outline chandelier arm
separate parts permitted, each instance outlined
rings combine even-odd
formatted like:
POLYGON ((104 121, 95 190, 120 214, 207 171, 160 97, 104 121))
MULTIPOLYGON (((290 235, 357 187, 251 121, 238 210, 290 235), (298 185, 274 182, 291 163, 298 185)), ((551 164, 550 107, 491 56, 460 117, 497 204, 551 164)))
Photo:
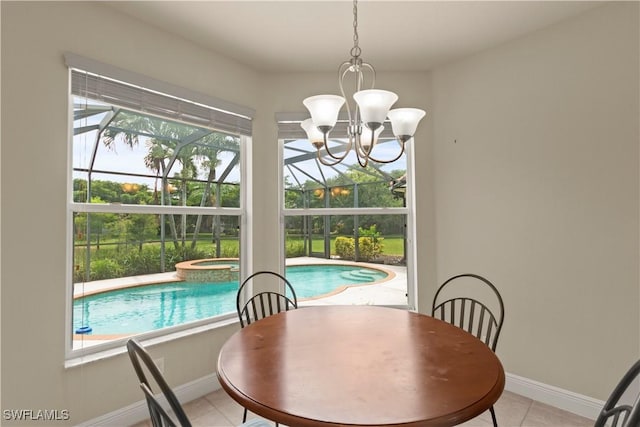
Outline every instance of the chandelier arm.
POLYGON ((325 145, 325 150, 330 156, 330 157, 334 159, 334 161, 326 161, 324 157, 320 155, 320 150, 318 147, 317 152, 317 160, 321 163, 326 166, 334 166, 338 164, 344 160, 349 153, 350 150, 345 150, 345 154, 341 157, 337 157, 332 155, 326 150, 326 146, 325 145))
MULTIPOLYGON (((347 111, 349 126, 353 123, 350 104, 349 100, 346 95, 344 88, 344 79, 347 73, 350 72, 351 66, 351 61, 344 61, 340 66, 338 72, 338 81, 341 94, 345 100, 345 103, 347 111)), ((357 113, 357 105, 356 107, 356 115, 357 113)), ((351 129, 348 127, 349 131, 351 129)))
MULTIPOLYGON (((361 64, 361 68, 368 68, 371 72, 372 80, 370 88, 372 89, 375 88, 376 74, 375 68, 370 64, 366 62, 362 62, 361 64)), ((361 73, 364 77, 364 73, 361 72, 361 73)))
MULTIPOLYGON (((352 143, 351 138, 349 138, 347 146, 344 152, 344 155, 340 156, 339 155, 335 155, 331 152, 329 148, 328 141, 325 133, 325 139, 324 148, 327 154, 332 158, 336 160, 341 161, 345 159, 351 149, 352 145, 352 143)), ((318 158, 320 158, 320 149, 318 148, 317 150, 318 154, 318 158)))
POLYGON ((366 150, 365 151, 362 147, 361 139, 362 135, 359 135, 359 139, 358 137, 355 141, 354 151, 355 150, 358 157, 367 158, 369 157, 369 155, 366 150))
POLYGON ((356 157, 358 162, 361 167, 366 168, 368 164, 369 160, 368 156, 360 153, 356 143, 355 151, 356 153, 356 157))
POLYGON ((394 162, 400 158, 403 154, 405 151, 405 144, 402 142, 396 140, 399 144, 401 147, 401 149, 398 155, 394 158, 390 160, 380 160, 370 155, 367 157, 371 160, 372 160, 377 163, 390 163, 394 162))

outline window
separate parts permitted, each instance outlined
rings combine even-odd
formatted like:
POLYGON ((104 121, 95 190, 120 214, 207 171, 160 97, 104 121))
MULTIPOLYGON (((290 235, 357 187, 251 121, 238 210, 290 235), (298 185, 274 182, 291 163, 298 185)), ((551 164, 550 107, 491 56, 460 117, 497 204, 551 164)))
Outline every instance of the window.
POLYGON ((113 71, 109 66, 91 62, 87 68, 77 69, 89 61, 69 55, 67 61, 71 69, 72 135, 70 169, 69 233, 71 284, 68 333, 70 355, 108 347, 131 335, 144 334, 152 336, 211 322, 213 317, 228 316, 235 311, 235 299, 242 262, 242 224, 245 206, 244 200, 243 159, 251 129, 250 112, 234 113, 215 107, 220 102, 116 69, 116 77, 131 78, 135 83, 100 74, 102 70, 113 71), (175 93, 159 93, 158 87, 175 93), (149 87, 140 86, 139 80, 149 83, 149 87))
MULTIPOLYGON (((388 164, 371 163, 365 169, 359 166, 353 152, 342 162, 334 166, 325 166, 317 158, 316 151, 300 127, 300 121, 290 115, 279 115, 279 134, 282 151, 282 186, 283 240, 287 266, 320 264, 341 270, 339 279, 334 280, 327 277, 319 281, 332 281, 330 286, 319 286, 317 290, 306 291, 307 303, 370 304, 414 307, 413 275, 412 200, 407 190, 412 175, 410 142, 406 153, 395 162, 388 164), (383 280, 369 270, 384 272, 383 280)), ((383 134, 376 147, 378 158, 390 158, 400 150, 398 143, 387 135, 383 134)), ((331 132, 329 145, 338 153, 345 142, 340 124, 331 132)))

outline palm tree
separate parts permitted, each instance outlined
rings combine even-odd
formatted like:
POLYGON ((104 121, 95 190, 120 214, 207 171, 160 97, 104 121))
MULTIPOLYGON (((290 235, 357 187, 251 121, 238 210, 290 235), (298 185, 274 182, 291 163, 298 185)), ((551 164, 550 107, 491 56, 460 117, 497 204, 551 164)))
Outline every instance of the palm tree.
MULTIPOLYGON (((118 141, 131 149, 143 139, 148 150, 143 162, 147 168, 155 173, 154 198, 158 202, 158 180, 162 181, 162 203, 171 205, 172 197, 169 191, 169 180, 178 179, 182 205, 186 205, 187 195, 187 183, 197 177, 200 168, 207 178, 200 202, 200 206, 214 205, 214 200, 211 194, 211 186, 216 178, 216 168, 220 162, 220 154, 225 151, 238 152, 238 140, 211 130, 126 110, 114 108, 103 122, 99 139, 108 149, 116 151, 118 141), (176 172, 170 177, 176 161, 180 166, 176 172)), ((181 239, 183 248, 186 242, 186 215, 182 215, 180 238, 174 215, 169 215, 167 219, 175 249, 179 249, 181 239)), ((196 221, 191 247, 195 247, 202 224, 203 215, 199 214, 196 221)))
MULTIPOLYGON (((219 155, 225 151, 233 151, 238 152, 239 141, 235 138, 230 137, 219 133, 214 133, 202 139, 203 144, 198 146, 197 153, 201 160, 200 165, 207 173, 207 178, 205 187, 202 193, 200 204, 201 207, 214 205, 214 199, 211 194, 211 185, 214 181, 216 177, 216 168, 220 163, 219 155)), ((195 248, 200 230, 203 216, 202 214, 198 214, 192 239, 191 248, 195 248)))
MULTIPOLYGON (((162 203, 170 205, 172 200, 168 175, 176 161, 181 165, 179 172, 175 173, 173 178, 178 179, 182 205, 186 205, 187 181, 197 176, 197 167, 193 160, 194 154, 194 145, 190 143, 181 143, 184 139, 185 129, 182 125, 174 126, 170 123, 161 123, 159 131, 166 135, 170 135, 170 138, 151 138, 146 141, 148 151, 144 159, 145 166, 156 173, 156 180, 154 193, 157 200, 157 180, 162 179, 162 203)), ((180 244, 174 215, 169 215, 168 220, 174 247, 179 250, 180 244)), ((186 215, 182 215, 181 227, 182 247, 185 247, 186 231, 186 215)))

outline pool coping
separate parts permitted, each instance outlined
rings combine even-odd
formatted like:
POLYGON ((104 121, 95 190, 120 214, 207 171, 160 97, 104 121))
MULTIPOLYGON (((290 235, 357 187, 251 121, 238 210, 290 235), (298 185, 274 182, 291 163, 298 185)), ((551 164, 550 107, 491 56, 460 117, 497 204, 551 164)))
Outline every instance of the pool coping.
MULTIPOLYGON (((80 282, 74 283, 73 300, 101 293, 117 290, 164 283, 175 282, 183 282, 184 280, 179 277, 177 271, 147 275, 129 276, 122 278, 101 280, 88 282, 80 282)), ((359 286, 366 286, 383 283, 392 280, 396 277, 396 273, 392 270, 381 267, 380 264, 339 260, 332 259, 331 262, 322 262, 321 260, 314 262, 287 262, 286 266, 311 265, 345 265, 359 267, 364 267, 381 271, 387 273, 387 277, 373 282, 369 282, 344 285, 329 293, 302 299, 300 301, 327 297, 343 291, 347 288, 359 286)), ((199 260, 186 261, 175 265, 196 262, 201 262, 219 259, 201 259, 199 260)), ((229 261, 238 259, 225 258, 220 260, 224 260, 229 261)), ((196 268, 203 269, 206 267, 198 266, 192 266, 196 268)), ((219 266, 208 266, 215 269, 219 266)), ((296 260, 300 258, 292 258, 292 260, 296 260)), ((305 256, 305 260, 310 259, 305 256)))
MULTIPOLYGON (((395 266, 380 264, 308 257, 298 257, 286 259, 286 266, 311 265, 347 265, 378 270, 387 273, 387 277, 371 282, 343 285, 328 293, 306 298, 301 298, 297 301, 302 305, 318 303, 325 304, 341 304, 348 303, 355 304, 354 300, 349 302, 348 293, 357 289, 368 288, 372 289, 387 284, 391 285, 385 289, 389 290, 393 287, 392 283, 399 279, 404 283, 404 290, 398 289, 402 293, 406 293, 406 266, 395 266), (402 269, 405 273, 401 274, 393 269, 402 269), (337 297, 340 301, 333 302, 337 297)), ((170 272, 138 276, 130 276, 126 278, 112 279, 74 284, 74 299, 84 296, 88 296, 115 290, 172 282, 181 282, 175 271, 170 272)), ((86 334, 72 334, 73 341, 107 341, 136 335, 139 333, 129 333, 125 334, 106 334, 102 335, 86 334)))

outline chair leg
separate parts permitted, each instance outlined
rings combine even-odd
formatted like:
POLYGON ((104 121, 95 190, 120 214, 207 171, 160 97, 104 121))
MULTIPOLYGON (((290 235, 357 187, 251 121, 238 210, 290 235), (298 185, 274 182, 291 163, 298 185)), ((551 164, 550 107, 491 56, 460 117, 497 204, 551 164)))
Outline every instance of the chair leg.
MULTIPOLYGON (((248 409, 244 408, 243 419, 243 423, 247 422, 246 421, 247 415, 247 410, 248 409)), ((279 427, 279 425, 276 421, 275 426, 275 427, 279 427)))
POLYGON ((498 427, 498 426, 494 409, 493 405, 490 409, 490 412, 491 414, 494 427, 498 427))

